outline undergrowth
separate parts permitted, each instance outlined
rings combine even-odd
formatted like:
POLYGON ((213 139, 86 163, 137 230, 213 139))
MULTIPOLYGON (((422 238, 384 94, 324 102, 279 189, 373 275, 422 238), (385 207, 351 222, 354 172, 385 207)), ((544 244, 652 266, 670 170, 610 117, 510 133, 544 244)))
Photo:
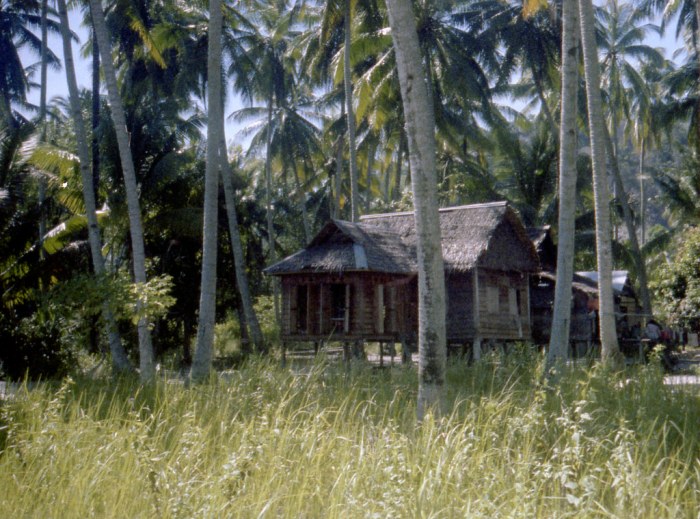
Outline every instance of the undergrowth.
POLYGON ((304 369, 286 370, 269 361, 253 361, 232 372, 213 377, 208 383, 186 387, 181 381, 163 379, 143 388, 131 380, 70 379, 23 389, 0 405, 0 517, 430 517, 695 517, 700 506, 700 451, 697 430, 700 418, 697 395, 665 388, 660 374, 653 366, 615 373, 601 368, 561 367, 549 381, 543 378, 540 360, 522 352, 505 357, 493 356, 469 367, 456 363, 449 368, 447 387, 450 415, 415 425, 416 372, 413 368, 378 369, 357 364, 348 369, 322 360, 304 369))

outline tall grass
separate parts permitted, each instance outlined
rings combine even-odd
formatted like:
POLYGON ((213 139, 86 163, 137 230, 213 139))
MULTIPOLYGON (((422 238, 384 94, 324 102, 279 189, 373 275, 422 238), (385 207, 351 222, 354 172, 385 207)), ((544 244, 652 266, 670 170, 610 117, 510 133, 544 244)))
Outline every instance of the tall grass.
POLYGON ((653 367, 620 374, 597 369, 561 368, 554 383, 540 383, 540 360, 519 355, 490 358, 472 367, 455 364, 448 371, 451 415, 415 426, 416 371, 398 367, 388 371, 356 366, 348 370, 321 362, 297 374, 264 361, 254 361, 229 374, 189 388, 175 381, 161 380, 145 389, 130 381, 65 380, 60 384, 44 383, 0 404, 0 517, 553 517, 696 517, 700 507, 699 404, 697 395, 667 390, 653 367))

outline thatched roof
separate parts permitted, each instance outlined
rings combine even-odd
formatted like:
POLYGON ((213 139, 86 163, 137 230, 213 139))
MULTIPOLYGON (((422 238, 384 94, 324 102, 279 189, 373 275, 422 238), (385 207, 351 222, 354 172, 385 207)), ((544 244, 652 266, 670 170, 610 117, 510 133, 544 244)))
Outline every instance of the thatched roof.
POLYGON ((552 237, 551 230, 551 226, 547 225, 542 227, 528 227, 526 230, 529 238, 533 243, 537 252, 542 270, 552 271, 556 270, 557 250, 552 237))
MULTIPOLYGON (((416 236, 413 212, 363 216, 359 224, 336 220, 328 223, 306 248, 266 269, 266 273, 275 275, 306 272, 329 272, 370 271, 389 273, 417 273, 416 254, 416 236)), ((440 218, 443 254, 446 271, 466 271, 478 266, 503 270, 534 271, 538 268, 537 254, 517 214, 504 202, 440 209, 440 218)))
POLYGON ((307 272, 328 272, 369 271, 400 274, 415 272, 415 252, 397 234, 366 224, 332 220, 318 233, 306 248, 265 269, 266 274, 281 274, 307 272))
POLYGON ((547 225, 540 227, 530 227, 526 228, 526 230, 528 237, 533 243, 538 253, 542 247, 544 243, 548 238, 551 239, 551 226, 547 225))
MULTIPOLYGON (((529 272, 536 270, 538 266, 538 260, 536 252, 517 213, 505 201, 440 209, 440 220, 443 254, 446 271, 466 271, 478 266, 504 270, 513 270, 529 272)), ((369 223, 400 234, 405 241, 415 246, 416 236, 413 212, 361 216, 361 222, 369 223)))

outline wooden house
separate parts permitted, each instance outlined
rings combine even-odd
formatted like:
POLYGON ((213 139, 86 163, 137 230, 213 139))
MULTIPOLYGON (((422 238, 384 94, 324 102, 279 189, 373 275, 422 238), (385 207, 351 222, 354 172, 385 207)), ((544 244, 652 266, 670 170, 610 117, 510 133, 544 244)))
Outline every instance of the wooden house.
MULTIPOLYGON (((628 271, 612 271, 612 284, 614 300, 614 309, 618 325, 623 319, 626 320, 625 326, 631 327, 636 325, 643 329, 646 323, 645 320, 648 316, 644 316, 640 303, 628 271)), ((597 289, 598 281, 598 271, 582 271, 575 274, 597 289)))
MULTIPOLYGON (((574 275, 571 288, 572 292, 570 324, 570 341, 574 346, 583 344, 588 345, 594 340, 597 332, 596 323, 590 311, 597 307, 597 301, 598 293, 597 286, 593 286, 580 276, 574 275)), ((533 340, 536 344, 547 345, 550 339, 553 314, 556 279, 556 272, 540 271, 530 277, 532 332, 533 340)))
POLYGON ((528 227, 526 231, 535 248, 538 255, 541 270, 547 272, 555 272, 557 261, 557 248, 554 243, 551 231, 551 226, 547 225, 542 227, 528 227))
MULTIPOLYGON (((528 228, 527 232, 538 254, 542 270, 530 277, 532 335, 535 343, 543 345, 548 344, 550 339, 556 279, 556 263, 557 249, 552 238, 550 226, 536 228, 528 228)), ((570 341, 576 352, 581 350, 584 344, 589 346, 598 339, 597 311, 598 307, 598 272, 575 272, 572 281, 572 302, 570 322, 570 341)), ((619 326, 624 320, 624 327, 629 330, 632 326, 644 327, 637 297, 627 271, 613 271, 613 287, 616 318, 619 326)), ((618 334, 624 334, 623 330, 618 329, 618 334)))
MULTIPOLYGON (((412 343, 417 335, 418 296, 415 223, 413 212, 364 216, 358 224, 336 220, 328 223, 306 248, 266 269, 266 273, 280 277, 282 289, 282 343, 313 341, 412 343)), ((504 202, 491 203, 440 209, 440 220, 446 283, 447 339, 449 345, 480 344, 484 341, 498 342, 531 339, 529 275, 538 270, 537 254, 517 214, 504 202)))
MULTIPOLYGON (((547 345, 550 339, 555 295, 557 255, 557 248, 553 240, 550 226, 528 228, 527 232, 538 254, 541 270, 530 277, 532 336, 535 343, 541 345, 547 345)), ((587 278, 574 274, 572 281, 572 291, 570 325, 570 342, 575 346, 584 344, 589 346, 595 337, 596 329, 591 310, 597 300, 597 285, 591 284, 587 278)))

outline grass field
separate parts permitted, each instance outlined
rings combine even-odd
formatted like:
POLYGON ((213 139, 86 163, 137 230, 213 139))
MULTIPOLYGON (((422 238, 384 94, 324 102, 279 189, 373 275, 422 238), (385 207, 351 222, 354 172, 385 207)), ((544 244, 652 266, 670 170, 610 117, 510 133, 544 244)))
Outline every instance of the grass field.
POLYGON ((68 380, 26 388, 0 404, 0 517, 122 517, 360 517, 565 517, 696 518, 700 509, 700 407, 697 394, 663 387, 661 373, 651 366, 618 373, 601 369, 561 368, 554 382, 542 383, 540 359, 522 352, 503 357, 492 356, 473 366, 451 365, 448 375, 449 416, 415 425, 416 369, 410 368, 377 369, 360 364, 349 369, 320 360, 309 369, 293 371, 259 360, 189 389, 177 380, 163 380, 144 388, 129 380, 68 380))

